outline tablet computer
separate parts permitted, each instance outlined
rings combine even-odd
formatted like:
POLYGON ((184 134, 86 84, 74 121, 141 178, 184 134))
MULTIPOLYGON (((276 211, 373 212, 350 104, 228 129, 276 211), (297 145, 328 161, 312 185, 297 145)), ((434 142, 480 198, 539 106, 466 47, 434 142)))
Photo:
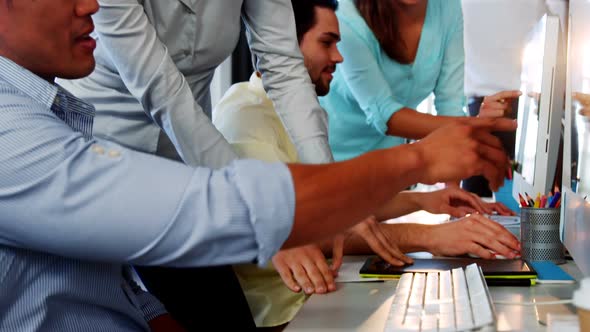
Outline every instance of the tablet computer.
POLYGON ((508 286, 527 286, 534 285, 537 277, 537 273, 532 266, 524 260, 520 259, 501 259, 489 260, 477 258, 461 257, 435 257, 431 259, 414 259, 414 264, 402 266, 401 267, 392 265, 377 256, 372 256, 366 260, 360 271, 361 277, 372 278, 398 278, 404 273, 417 273, 439 272, 453 269, 459 267, 465 267, 470 264, 474 263, 480 266, 488 285, 493 286, 505 285, 508 286))

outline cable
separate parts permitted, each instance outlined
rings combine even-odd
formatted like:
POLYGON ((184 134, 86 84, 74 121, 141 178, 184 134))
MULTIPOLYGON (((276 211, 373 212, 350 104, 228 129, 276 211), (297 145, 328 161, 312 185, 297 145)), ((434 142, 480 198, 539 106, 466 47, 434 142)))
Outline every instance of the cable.
POLYGON ((493 301, 494 304, 501 305, 515 305, 526 306, 547 305, 568 304, 573 303, 572 299, 567 299, 565 300, 547 301, 533 302, 535 301, 529 302, 524 302, 502 301, 493 301))

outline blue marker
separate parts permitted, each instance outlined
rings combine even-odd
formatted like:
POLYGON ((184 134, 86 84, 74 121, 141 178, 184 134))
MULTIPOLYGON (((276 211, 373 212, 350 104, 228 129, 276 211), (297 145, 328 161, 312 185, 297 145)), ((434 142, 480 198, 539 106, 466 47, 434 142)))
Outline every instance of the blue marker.
POLYGON ((549 205, 549 208, 554 208, 561 195, 561 193, 560 192, 556 192, 554 196, 553 196, 549 205))

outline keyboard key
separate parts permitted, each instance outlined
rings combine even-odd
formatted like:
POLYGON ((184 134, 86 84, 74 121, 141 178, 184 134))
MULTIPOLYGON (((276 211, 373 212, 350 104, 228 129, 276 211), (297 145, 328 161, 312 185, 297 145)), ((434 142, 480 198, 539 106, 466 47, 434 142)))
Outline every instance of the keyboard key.
POLYGON ((467 331, 487 327, 495 330, 495 320, 486 284, 480 269, 475 263, 465 269, 459 268, 442 272, 418 273, 409 273, 403 274, 398 284, 386 323, 385 331, 422 331, 426 332, 435 331, 439 332, 452 331, 467 331))

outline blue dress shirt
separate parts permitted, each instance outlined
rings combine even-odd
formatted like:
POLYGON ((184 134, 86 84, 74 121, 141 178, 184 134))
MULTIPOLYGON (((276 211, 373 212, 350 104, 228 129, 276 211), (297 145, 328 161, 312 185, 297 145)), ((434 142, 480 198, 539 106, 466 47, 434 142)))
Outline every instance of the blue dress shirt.
POLYGON ((290 232, 294 214, 294 190, 289 170, 282 164, 271 164, 250 160, 237 161, 222 170, 196 169, 171 161, 127 149, 115 144, 91 137, 94 109, 58 86, 51 84, 5 58, 0 57, 0 331, 130 331, 147 330, 141 303, 121 277, 122 264, 161 265, 185 267, 257 261, 262 265, 278 250, 290 232))
POLYGON ((434 92, 436 110, 438 115, 464 116, 463 108, 465 104, 464 85, 463 19, 460 0, 429 0, 416 58, 412 64, 401 64, 387 56, 373 33, 359 13, 352 0, 341 0, 337 13, 339 19, 342 39, 338 47, 345 61, 337 66, 330 92, 327 96, 320 98, 320 102, 329 115, 329 143, 336 160, 346 160, 376 149, 391 147, 404 143, 404 139, 386 135, 388 121, 395 112, 405 107, 415 109, 430 93, 434 92))

